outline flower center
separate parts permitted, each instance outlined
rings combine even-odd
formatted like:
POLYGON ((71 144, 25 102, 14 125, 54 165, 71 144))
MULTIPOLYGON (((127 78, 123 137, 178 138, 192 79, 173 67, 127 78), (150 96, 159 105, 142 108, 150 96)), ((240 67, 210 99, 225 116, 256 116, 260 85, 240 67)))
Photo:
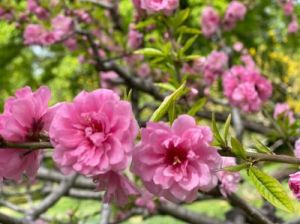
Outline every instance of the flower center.
POLYGON ((174 166, 178 166, 185 162, 187 159, 188 152, 185 148, 178 146, 174 146, 174 144, 170 144, 168 148, 165 150, 167 150, 166 157, 166 162, 170 165, 174 166))
POLYGON ((100 114, 92 113, 93 114, 83 115, 86 122, 86 128, 84 129, 85 135, 94 145, 98 146, 102 145, 103 141, 105 141, 106 137, 105 129, 106 125, 106 117, 100 114))
POLYGON ((42 121, 42 118, 41 118, 37 120, 34 119, 32 122, 31 129, 29 130, 27 135, 26 138, 29 141, 38 141, 40 137, 40 133, 42 132, 44 124, 42 121))

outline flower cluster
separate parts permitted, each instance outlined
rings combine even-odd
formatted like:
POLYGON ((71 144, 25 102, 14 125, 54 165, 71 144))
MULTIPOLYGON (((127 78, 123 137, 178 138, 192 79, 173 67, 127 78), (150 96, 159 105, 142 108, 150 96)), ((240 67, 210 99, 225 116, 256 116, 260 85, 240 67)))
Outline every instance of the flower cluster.
MULTIPOLYGON (((4 140, 18 143, 27 142, 38 141, 41 135, 48 130, 56 110, 58 106, 50 108, 47 106, 51 96, 50 90, 46 87, 41 87, 33 93, 29 87, 26 87, 16 91, 15 97, 11 97, 6 101, 4 111, 0 116, 0 135, 4 140)), ((0 149, 0 180, 7 179, 11 179, 16 181, 20 181, 24 173, 33 181, 35 177, 42 157, 42 153, 40 150, 14 149, 0 149)))
POLYGON ((162 122, 158 123, 148 122, 147 127, 142 129, 141 134, 141 142, 134 151, 131 171, 141 178, 147 190, 157 196, 160 196, 174 202, 185 201, 193 201, 197 196, 197 191, 208 191, 217 185, 217 180, 216 171, 219 167, 221 158, 215 149, 211 145, 213 136, 209 127, 205 126, 198 126, 193 118, 187 115, 181 115, 176 119, 171 127, 162 122))
POLYGON ((286 16, 291 19, 288 25, 288 33, 294 33, 298 32, 299 28, 299 25, 297 19, 296 13, 294 13, 294 5, 293 0, 287 0, 283 2, 285 3, 281 3, 281 6, 285 15, 286 16))
POLYGON ((219 29, 220 31, 223 25, 224 30, 229 30, 233 29, 236 25, 237 21, 239 21, 243 20, 247 11, 247 10, 246 6, 238 1, 233 0, 228 6, 224 16, 223 21, 221 19, 217 11, 212 7, 205 7, 202 12, 201 19, 201 24, 202 32, 205 37, 211 37, 216 34, 219 29))
POLYGON ((50 45, 62 40, 72 33, 73 29, 74 29, 73 22, 72 18, 63 15, 59 15, 54 18, 51 20, 52 30, 46 30, 42 25, 36 24, 29 24, 26 28, 23 35, 24 37, 24 43, 30 45, 50 45))
POLYGON ((272 86, 270 82, 257 71, 245 66, 237 65, 239 66, 233 66, 230 70, 225 73, 223 80, 223 84, 224 94, 229 100, 232 105, 237 107, 246 112, 258 112, 261 108, 264 102, 266 102, 272 94, 272 86))

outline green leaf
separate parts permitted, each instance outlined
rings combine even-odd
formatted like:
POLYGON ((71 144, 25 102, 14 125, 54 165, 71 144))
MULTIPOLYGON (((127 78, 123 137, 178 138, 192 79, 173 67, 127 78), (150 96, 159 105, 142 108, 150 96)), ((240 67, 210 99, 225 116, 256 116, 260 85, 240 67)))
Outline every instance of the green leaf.
POLYGON ((198 111, 204 106, 206 102, 206 98, 200 98, 190 109, 188 112, 189 115, 194 116, 195 116, 198 111))
POLYGON ((136 24, 135 27, 135 29, 139 29, 143 28, 148 27, 148 26, 156 23, 156 20, 154 18, 150 17, 149 18, 136 24))
POLYGON ((230 113, 225 123, 224 128, 224 139, 227 146, 227 141, 229 130, 229 129, 231 122, 231 117, 232 117, 230 113))
POLYGON ((254 142, 257 150, 258 152, 268 154, 272 154, 272 152, 270 148, 266 146, 260 141, 258 139, 254 138, 254 142))
POLYGON ((179 26, 186 21, 186 20, 189 16, 190 12, 190 9, 188 8, 184 9, 186 10, 182 10, 177 13, 174 18, 172 22, 174 27, 175 27, 175 28, 179 26))
POLYGON ((124 100, 125 100, 130 102, 132 97, 132 90, 131 88, 127 94, 127 90, 124 95, 124 100))
POLYGON ((172 84, 168 83, 155 83, 155 86, 157 86, 163 89, 170 91, 176 91, 176 89, 172 84))
POLYGON ((169 119, 170 123, 173 123, 174 119, 175 121, 176 115, 176 106, 175 108, 176 104, 175 106, 175 101, 173 101, 170 106, 169 110, 168 111, 169 119))
POLYGON ((154 121, 155 122, 160 120, 168 111, 173 102, 175 102, 180 96, 184 94, 185 90, 186 82, 183 83, 183 84, 170 95, 166 97, 158 108, 158 109, 154 111, 153 115, 151 116, 150 121, 154 121))
POLYGON ((201 33, 200 29, 191 28, 186 26, 180 26, 177 30, 176 32, 180 34, 199 34, 197 35, 201 34, 201 33))
POLYGON ((201 58, 203 56, 199 55, 190 55, 183 57, 183 60, 186 61, 190 61, 201 58))
POLYGON ((196 36, 194 36, 187 40, 184 46, 182 46, 184 47, 180 49, 180 53, 178 54, 183 55, 184 55, 184 54, 193 44, 196 40, 198 36, 197 34, 196 36))
POLYGON ((237 172, 242 170, 248 167, 249 165, 247 163, 243 163, 238 165, 232 166, 228 166, 223 168, 223 170, 231 172, 237 172))
POLYGON ((245 159, 247 158, 246 152, 244 148, 240 142, 239 141, 239 140, 233 137, 231 139, 231 145, 233 153, 240 158, 245 159))
POLYGON ((145 48, 141 49, 134 51, 134 54, 141 54, 147 56, 164 56, 164 53, 160 50, 153 48, 145 48))
POLYGON ((217 127, 215 118, 215 114, 213 114, 212 117, 212 123, 214 136, 219 144, 222 146, 225 146, 225 143, 222 138, 217 127))
POLYGON ((257 189, 264 198, 276 207, 285 211, 292 212, 294 211, 294 207, 287 194, 280 183, 274 178, 264 173, 257 168, 255 167, 250 167, 249 172, 249 176, 251 180, 257 189))

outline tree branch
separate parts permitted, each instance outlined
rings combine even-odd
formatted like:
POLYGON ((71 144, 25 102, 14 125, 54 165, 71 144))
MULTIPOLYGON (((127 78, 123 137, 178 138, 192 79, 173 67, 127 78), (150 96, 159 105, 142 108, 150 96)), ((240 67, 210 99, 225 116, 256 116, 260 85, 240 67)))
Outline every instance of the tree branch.
POLYGON ((211 218, 199 213, 196 213, 188 210, 182 207, 169 202, 163 202, 159 204, 157 209, 160 213, 170 215, 176 218, 191 224, 221 224, 222 222, 211 218))
POLYGON ((67 193, 75 181, 78 176, 78 174, 74 174, 69 177, 66 177, 61 183, 58 188, 45 198, 36 208, 29 212, 30 217, 34 220, 38 218, 39 216, 45 212, 51 207, 63 196, 67 193))

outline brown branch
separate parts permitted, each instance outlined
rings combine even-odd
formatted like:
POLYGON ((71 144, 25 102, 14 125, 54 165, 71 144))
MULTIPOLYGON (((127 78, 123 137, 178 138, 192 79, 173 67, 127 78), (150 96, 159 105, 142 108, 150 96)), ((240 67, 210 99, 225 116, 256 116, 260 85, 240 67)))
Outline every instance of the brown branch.
MULTIPOLYGON (((258 153, 250 152, 246 152, 247 157, 256 160, 257 162, 260 161, 266 161, 282 163, 293 164, 300 165, 300 159, 295 157, 283 155, 279 155, 258 153)), ((236 157, 232 152, 230 148, 226 148, 225 150, 220 150, 219 152, 222 156, 231 157, 236 157)))
POLYGON ((32 150, 47 149, 53 148, 52 144, 49 142, 30 142, 18 143, 2 141, 0 144, 0 149, 3 148, 11 148, 32 150))
POLYGON ((158 208, 159 213, 170 215, 180 220, 184 221, 188 223, 195 224, 221 224, 222 222, 211 218, 205 215, 198 213, 193 212, 188 210, 181 206, 168 202, 163 202, 159 204, 157 210, 158 208))
POLYGON ((244 211, 248 219, 253 221, 250 223, 257 224, 274 224, 269 219, 262 214, 255 208, 250 205, 244 200, 235 194, 233 193, 228 196, 228 198, 229 200, 232 205, 238 207, 244 211))
MULTIPOLYGON (((49 170, 45 168, 41 167, 38 171, 38 173, 37 178, 43 180, 47 181, 60 182, 65 178, 62 174, 53 170, 49 170)), ((74 181, 73 187, 77 188, 86 189, 95 189, 95 185, 91 180, 84 178, 81 176, 74 181)))
POLYGON ((91 3, 97 6, 101 7, 105 9, 109 9, 109 10, 113 9, 113 5, 109 3, 99 0, 81 0, 79 1, 84 2, 91 3))
POLYGON ((74 174, 69 177, 66 177, 61 183, 58 188, 49 195, 35 208, 31 211, 29 213, 31 218, 34 220, 36 219, 45 212, 51 207, 59 201, 61 197, 65 195, 69 190, 74 183, 76 179, 78 176, 78 174, 74 174))

